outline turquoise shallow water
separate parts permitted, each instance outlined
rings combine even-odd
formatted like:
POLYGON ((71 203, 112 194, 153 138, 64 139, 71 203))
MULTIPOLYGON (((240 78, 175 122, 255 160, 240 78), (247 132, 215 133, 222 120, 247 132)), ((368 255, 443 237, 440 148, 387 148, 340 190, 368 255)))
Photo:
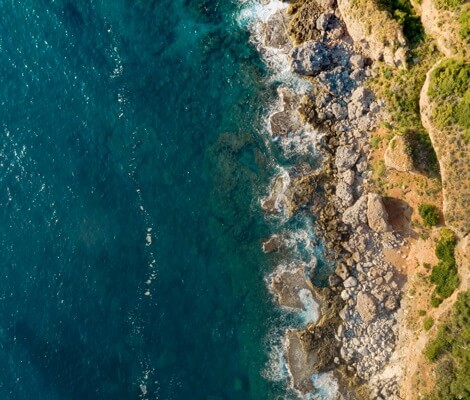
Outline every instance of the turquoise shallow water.
POLYGON ((260 252, 260 242, 275 228, 262 217, 257 199, 264 194, 275 164, 261 137, 262 116, 274 89, 266 85, 267 74, 256 51, 249 44, 249 34, 234 21, 240 7, 234 2, 196 0, 80 0, 0 0, 2 15, 0 42, 1 109, 0 174, 0 268, 0 399, 64 399, 256 400, 284 398, 284 384, 264 379, 271 335, 286 320, 270 299, 264 280, 273 262, 260 252))

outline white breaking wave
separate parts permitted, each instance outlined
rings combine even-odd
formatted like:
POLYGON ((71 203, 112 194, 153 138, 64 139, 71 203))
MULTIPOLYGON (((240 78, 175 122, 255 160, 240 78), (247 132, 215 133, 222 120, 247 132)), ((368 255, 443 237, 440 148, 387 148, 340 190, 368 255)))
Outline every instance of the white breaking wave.
MULTIPOLYGON (((289 89, 299 95, 308 93, 312 87, 311 82, 298 76, 292 72, 289 54, 290 49, 279 49, 266 46, 263 42, 263 30, 266 23, 275 13, 288 7, 288 4, 278 0, 273 0, 262 3, 258 0, 241 0, 241 9, 237 18, 238 24, 251 32, 251 41, 261 55, 270 73, 267 84, 276 84, 289 89)), ((267 336, 267 346, 269 350, 269 362, 262 376, 272 381, 282 381, 287 382, 289 375, 285 358, 285 349, 284 336, 285 330, 293 324, 288 322, 288 313, 284 320, 267 336)), ((304 260, 303 264, 307 275, 313 274, 317 264, 317 260, 315 254, 319 251, 311 224, 307 223, 305 227, 288 233, 285 244, 296 252, 304 260), (305 259, 310 256, 310 261, 305 259)), ((300 134, 279 138, 272 138, 270 142, 276 142, 287 157, 301 154, 303 155, 315 153, 318 134, 312 127, 306 126, 300 134)), ((336 398, 339 389, 333 373, 312 375, 312 382, 317 391, 303 397, 309 400, 326 400, 336 398)), ((310 291, 303 289, 298 293, 305 310, 297 313, 304 325, 310 322, 317 322, 319 317, 319 306, 310 291)), ((283 101, 280 97, 271 104, 264 119, 265 134, 272 136, 270 125, 270 116, 284 109, 283 101)), ((291 180, 285 167, 280 169, 283 179, 283 189, 276 200, 276 207, 282 204, 282 194, 291 180)), ((278 265, 274 272, 265 277, 268 287, 272 276, 286 270, 293 268, 294 263, 278 265)), ((286 387, 286 400, 300 395, 286 387)), ((298 260, 295 264, 300 265, 298 260)))

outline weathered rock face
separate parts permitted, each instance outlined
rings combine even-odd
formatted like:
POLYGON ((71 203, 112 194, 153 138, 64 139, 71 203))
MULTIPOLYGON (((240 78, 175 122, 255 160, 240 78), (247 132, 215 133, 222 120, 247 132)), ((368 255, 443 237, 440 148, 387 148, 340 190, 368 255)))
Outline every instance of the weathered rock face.
POLYGON ((320 173, 317 171, 309 172, 304 175, 297 175, 291 176, 286 173, 279 175, 275 180, 270 193, 267 197, 262 200, 261 205, 265 211, 274 213, 281 212, 285 212, 287 216, 291 216, 300 208, 307 205, 311 202, 319 181, 320 173))
POLYGON ((357 300, 356 309, 364 323, 368 323, 372 321, 376 318, 377 314, 377 308, 375 303, 372 297, 368 294, 364 292, 359 292, 357 296, 357 300))
POLYGON ((346 224, 350 225, 353 228, 358 227, 359 225, 367 223, 367 196, 361 196, 354 205, 346 209, 342 217, 342 221, 346 224))
POLYGON ((289 20, 285 10, 279 10, 270 17, 263 25, 263 43, 265 46, 280 49, 285 49, 290 47, 291 43, 288 34, 286 30, 286 21, 289 20))
POLYGON ((284 136, 291 134, 300 134, 303 128, 299 118, 293 110, 286 110, 273 113, 270 117, 270 126, 273 137, 284 136))
POLYGON ((407 143, 405 138, 397 134, 389 143, 385 152, 384 157, 384 161, 387 168, 392 169, 403 172, 408 172, 413 170, 413 161, 411 155, 410 148, 407 143))
POLYGON ((275 112, 270 115, 270 123, 271 133, 273 137, 281 137, 289 135, 299 135, 303 132, 304 127, 301 121, 300 115, 297 109, 299 105, 299 96, 286 88, 280 88, 278 91, 282 106, 282 110, 275 112))
POLYGON ((359 154, 353 146, 349 145, 339 146, 336 152, 336 156, 335 163, 337 168, 340 173, 351 168, 356 164, 356 162, 359 158, 359 154))
POLYGON ((263 252, 267 253, 271 253, 277 251, 283 246, 283 242, 282 238, 278 235, 272 235, 269 239, 263 242, 262 246, 263 252))
POLYGON ((318 75, 321 71, 331 67, 331 61, 328 47, 321 43, 315 41, 311 41, 301 44, 293 49, 291 55, 291 65, 293 71, 299 74, 307 76, 313 76, 318 75))
POLYGON ((403 34, 401 26, 388 15, 386 11, 380 10, 376 0, 360 0, 361 4, 359 7, 356 0, 338 0, 338 8, 347 27, 348 32, 356 44, 360 46, 365 54, 375 60, 382 60, 394 66, 404 66, 406 63, 406 40, 403 34))
POLYGON ((313 287, 310 281, 306 278, 303 267, 300 266, 292 270, 285 270, 273 276, 270 285, 270 289, 274 292, 279 304, 286 307, 304 310, 304 304, 302 300, 302 291, 306 291, 312 294, 313 298, 313 287))
POLYGON ((293 387, 303 393, 314 392, 311 376, 316 373, 323 371, 333 366, 333 360, 337 353, 337 348, 338 344, 335 339, 335 324, 328 322, 318 326, 310 327, 302 331, 288 330, 286 336, 286 359, 289 371, 291 375, 293 387))
POLYGON ((367 220, 370 228, 377 232, 386 232, 391 231, 391 227, 388 222, 388 214, 383 203, 381 196, 377 194, 373 193, 369 193, 367 200, 367 220))
POLYGON ((348 115, 351 120, 356 119, 361 117, 369 111, 371 103, 373 102, 373 94, 370 90, 363 87, 359 87, 352 93, 350 102, 348 105, 348 115))

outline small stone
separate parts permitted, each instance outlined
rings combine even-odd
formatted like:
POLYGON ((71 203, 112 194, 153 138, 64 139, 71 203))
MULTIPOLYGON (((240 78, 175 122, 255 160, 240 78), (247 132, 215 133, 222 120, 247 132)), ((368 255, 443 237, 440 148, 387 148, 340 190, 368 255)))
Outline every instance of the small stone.
POLYGON ((349 288, 356 287, 358 283, 356 278, 351 276, 343 282, 343 284, 345 288, 349 288))
POLYGON ((356 54, 352 56, 351 55, 350 61, 351 65, 353 68, 360 69, 364 68, 364 59, 360 54, 356 54))

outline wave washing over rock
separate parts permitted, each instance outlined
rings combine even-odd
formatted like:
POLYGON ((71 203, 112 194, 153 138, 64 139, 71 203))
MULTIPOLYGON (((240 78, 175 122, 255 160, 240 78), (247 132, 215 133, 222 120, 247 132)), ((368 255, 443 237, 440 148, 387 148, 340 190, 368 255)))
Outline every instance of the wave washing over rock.
MULTIPOLYGON (((370 173, 368 169, 369 133, 376 125, 382 106, 364 83, 372 74, 372 60, 364 56, 348 34, 348 28, 334 0, 300 3, 293 6, 277 0, 245 3, 238 21, 250 30, 253 43, 261 54, 272 75, 271 83, 276 85, 278 96, 266 117, 266 130, 274 147, 278 145, 291 164, 283 166, 277 176, 273 177, 269 193, 260 202, 267 216, 275 215, 286 227, 285 232, 274 235, 262 245, 264 252, 278 254, 277 261, 291 250, 310 248, 310 261, 281 261, 267 279, 267 283, 279 305, 302 316, 300 324, 282 329, 282 351, 276 346, 271 361, 281 363, 270 369, 278 372, 277 379, 288 377, 289 385, 299 397, 310 399, 398 398, 398 382, 402 371, 392 363, 396 340, 401 296, 400 278, 392 266, 384 261, 383 248, 399 247, 403 240, 391 230, 386 209, 380 196, 367 190, 370 173), (319 249, 323 250, 322 258, 335 267, 324 288, 316 284, 321 271, 315 259, 319 249), (307 216, 315 216, 315 223, 297 232, 289 228, 289 221, 307 216), (300 161, 296 156, 314 155, 314 160, 300 161), (324 247, 319 246, 316 238, 320 238, 324 247)), ((267 377, 274 379, 274 372, 267 377)))

